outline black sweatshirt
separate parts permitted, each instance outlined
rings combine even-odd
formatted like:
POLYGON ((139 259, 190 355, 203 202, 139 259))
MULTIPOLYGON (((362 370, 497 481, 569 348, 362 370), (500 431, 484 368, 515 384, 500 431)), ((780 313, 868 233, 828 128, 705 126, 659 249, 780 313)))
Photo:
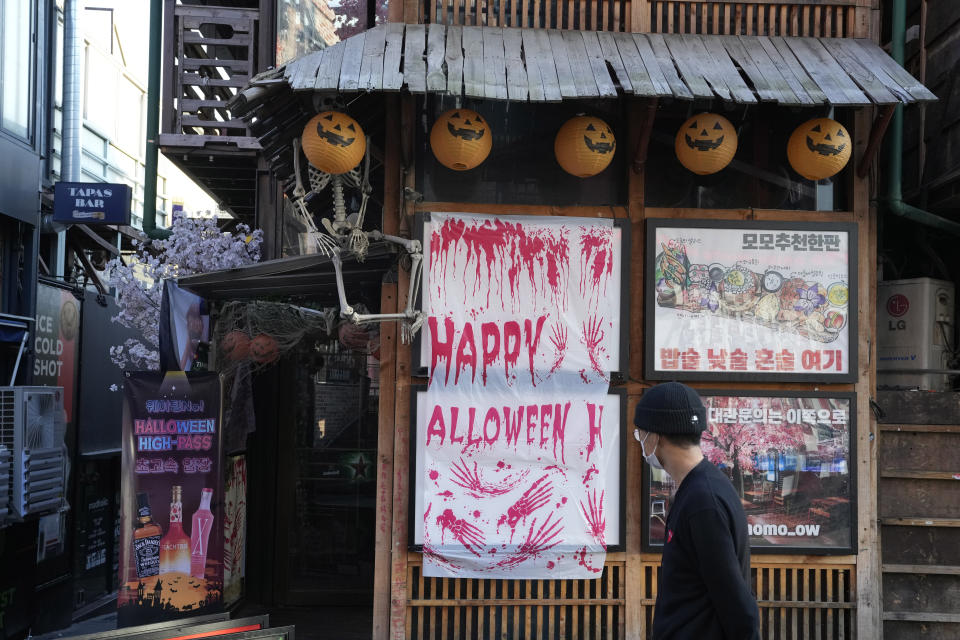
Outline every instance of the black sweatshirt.
POLYGON ((654 640, 759 640, 757 603, 750 587, 750 551, 746 519, 740 500, 728 478, 705 458, 689 472, 678 489, 668 515, 653 629, 654 640))

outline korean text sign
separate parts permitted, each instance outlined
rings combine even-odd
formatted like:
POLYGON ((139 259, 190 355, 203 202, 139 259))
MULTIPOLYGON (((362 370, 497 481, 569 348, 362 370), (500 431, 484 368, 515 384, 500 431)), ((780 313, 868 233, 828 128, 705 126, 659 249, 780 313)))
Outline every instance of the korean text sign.
POLYGON ((421 343, 420 361, 428 368, 429 386, 416 399, 413 541, 423 546, 425 575, 497 578, 596 578, 602 570, 607 545, 620 544, 620 399, 609 393, 610 372, 620 368, 622 231, 610 221, 573 218, 513 217, 434 213, 425 224, 424 310, 428 315, 421 343))
POLYGON ((120 564, 118 599, 118 620, 122 626, 143 624, 222 610, 224 573, 223 561, 224 497, 220 465, 221 453, 221 387, 217 373, 189 374, 182 372, 125 373, 122 445, 120 564))
POLYGON ((805 380, 855 381, 856 375, 856 225, 844 223, 795 223, 764 221, 688 221, 651 219, 647 239, 647 376, 652 379, 805 380))
MULTIPOLYGON (((852 553, 855 518, 855 476, 850 472, 855 465, 854 395, 845 393, 821 393, 755 392, 743 395, 711 390, 700 393, 708 411, 708 428, 702 436, 703 455, 728 476, 741 499, 746 514, 752 550, 773 552, 852 553)), ((662 471, 652 470, 647 497, 646 540, 650 546, 662 545, 664 527, 676 487, 662 471)))

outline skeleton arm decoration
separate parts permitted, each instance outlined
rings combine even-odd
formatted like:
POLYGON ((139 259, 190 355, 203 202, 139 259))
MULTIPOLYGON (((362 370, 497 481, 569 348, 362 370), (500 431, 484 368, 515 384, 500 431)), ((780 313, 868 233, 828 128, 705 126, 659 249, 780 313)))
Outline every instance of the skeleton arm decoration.
POLYGON ((334 219, 323 218, 321 222, 328 233, 320 232, 305 204, 306 192, 303 183, 300 166, 300 139, 294 138, 294 164, 296 183, 293 194, 295 209, 298 215, 316 241, 319 253, 330 258, 334 266, 340 307, 340 316, 353 324, 366 324, 387 321, 401 321, 401 340, 408 344, 423 324, 425 313, 414 309, 422 278, 423 245, 418 241, 385 234, 378 230, 366 232, 362 228, 365 212, 372 189, 369 181, 370 161, 370 145, 368 140, 362 176, 356 168, 344 174, 334 175, 323 172, 308 164, 308 179, 312 191, 318 193, 331 184, 334 206, 334 219), (380 314, 360 314, 348 303, 343 278, 341 254, 343 250, 351 251, 361 262, 366 255, 371 240, 388 242, 403 249, 411 257, 410 279, 405 307, 402 313, 380 314), (361 203, 358 212, 347 216, 343 193, 344 183, 361 191, 361 203))

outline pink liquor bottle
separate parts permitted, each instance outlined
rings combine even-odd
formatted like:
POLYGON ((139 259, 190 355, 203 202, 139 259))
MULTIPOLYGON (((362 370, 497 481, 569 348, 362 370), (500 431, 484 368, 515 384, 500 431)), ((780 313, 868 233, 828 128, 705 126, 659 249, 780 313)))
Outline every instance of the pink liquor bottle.
POLYGON ((200 579, 205 578, 205 572, 209 537, 214 521, 214 516, 210 509, 210 505, 213 489, 203 487, 201 495, 201 502, 199 507, 192 517, 191 540, 191 576, 200 579))

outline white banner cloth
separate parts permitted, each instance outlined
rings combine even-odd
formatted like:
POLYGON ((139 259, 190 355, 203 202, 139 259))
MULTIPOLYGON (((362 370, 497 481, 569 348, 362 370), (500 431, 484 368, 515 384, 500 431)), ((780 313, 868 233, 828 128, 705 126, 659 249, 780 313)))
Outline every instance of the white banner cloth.
POLYGON ((610 371, 619 368, 621 233, 609 220, 515 217, 433 213, 425 225, 424 309, 428 316, 422 339, 421 360, 429 369, 429 387, 417 400, 416 524, 423 547, 425 576, 534 579, 597 578, 602 570, 613 521, 618 525, 619 482, 608 482, 609 470, 619 471, 619 397, 608 395, 610 371))

